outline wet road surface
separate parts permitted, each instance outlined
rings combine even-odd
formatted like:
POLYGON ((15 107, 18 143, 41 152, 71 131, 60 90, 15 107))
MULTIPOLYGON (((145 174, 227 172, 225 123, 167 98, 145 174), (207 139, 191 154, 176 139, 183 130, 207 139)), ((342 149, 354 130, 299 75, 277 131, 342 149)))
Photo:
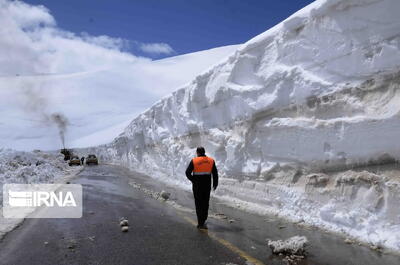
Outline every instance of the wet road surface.
POLYGON ((27 219, 17 228, 6 236, 0 243, 0 264, 156 264, 197 264, 247 264, 251 261, 267 264, 288 264, 280 257, 272 254, 266 245, 266 239, 283 239, 296 235, 305 235, 310 241, 308 258, 297 264, 350 264, 400 264, 400 257, 380 253, 363 246, 345 244, 342 237, 303 227, 271 217, 254 215, 226 206, 221 202, 212 197, 210 213, 223 214, 223 218, 209 218, 209 233, 198 231, 192 224, 196 218, 192 210, 194 205, 192 195, 188 192, 166 186, 147 177, 116 166, 101 165, 96 167, 86 167, 72 183, 82 184, 84 189, 84 202, 83 217, 79 219, 27 219), (169 204, 153 198, 140 189, 132 187, 129 183, 136 183, 149 190, 165 190, 172 193, 169 202, 176 202, 179 207, 174 207, 169 204), (121 233, 119 222, 120 217, 127 217, 130 225, 129 233, 121 233))

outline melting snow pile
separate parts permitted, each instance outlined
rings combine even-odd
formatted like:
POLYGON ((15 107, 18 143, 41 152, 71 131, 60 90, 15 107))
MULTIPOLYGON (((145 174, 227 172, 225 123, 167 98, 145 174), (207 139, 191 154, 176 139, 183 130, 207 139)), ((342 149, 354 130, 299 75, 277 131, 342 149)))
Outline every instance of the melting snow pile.
MULTIPOLYGON (((23 152, 0 148, 0 184, 13 183, 25 184, 36 183, 44 183, 48 184, 53 183, 62 182, 65 176, 74 174, 80 169, 76 167, 72 168, 63 159, 63 155, 55 155, 55 154, 38 151, 30 152, 23 152)), ((0 237, 15 226, 21 220, 13 219, 6 219, 0 216, 0 237)), ((1 187, 0 192, 0 202, 2 205, 3 197, 3 190, 1 187)))
POLYGON ((254 210, 268 212, 347 234, 367 242, 400 250, 400 210, 399 206, 400 182, 395 168, 373 170, 367 167, 385 164, 394 165, 400 158, 400 15, 400 0, 319 0, 304 8, 276 26, 246 43, 224 62, 197 77, 193 82, 159 101, 151 108, 137 117, 113 143, 102 147, 104 157, 174 184, 188 186, 184 171, 197 146, 202 145, 216 160, 222 176, 218 192, 219 197, 250 207, 254 210))
POLYGON ((271 249, 274 254, 285 255, 287 256, 283 259, 286 260, 287 264, 297 264, 297 261, 299 261, 305 258, 306 253, 306 249, 305 249, 308 242, 307 238, 303 236, 294 236, 285 240, 275 240, 277 241, 268 240, 268 245, 271 249))
POLYGON ((286 240, 268 241, 268 245, 272 250, 274 254, 280 254, 278 253, 286 254, 301 255, 305 254, 305 248, 308 242, 307 238, 303 236, 295 236, 286 240))

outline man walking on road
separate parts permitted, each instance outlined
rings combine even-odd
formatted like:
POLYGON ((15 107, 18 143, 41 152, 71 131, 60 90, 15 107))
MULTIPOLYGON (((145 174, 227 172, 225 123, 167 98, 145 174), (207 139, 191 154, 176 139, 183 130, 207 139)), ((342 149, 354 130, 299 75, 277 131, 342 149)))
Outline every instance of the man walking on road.
POLYGON ((214 159, 205 155, 205 151, 204 147, 198 147, 196 150, 197 157, 193 158, 190 163, 186 170, 186 175, 188 179, 192 182, 193 193, 195 201, 196 211, 198 222, 197 228, 202 229, 207 229, 207 226, 205 222, 207 220, 211 187, 211 174, 212 176, 213 189, 216 190, 218 183, 218 172, 215 163, 214 159))

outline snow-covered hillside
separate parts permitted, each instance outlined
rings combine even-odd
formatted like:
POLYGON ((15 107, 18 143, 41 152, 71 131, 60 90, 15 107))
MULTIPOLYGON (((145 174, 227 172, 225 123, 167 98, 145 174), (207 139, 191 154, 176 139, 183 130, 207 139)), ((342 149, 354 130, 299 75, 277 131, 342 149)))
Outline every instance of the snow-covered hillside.
POLYGON ((63 115, 66 125, 64 133, 67 147, 89 146, 93 144, 108 143, 121 132, 118 125, 131 119, 149 107, 158 99, 170 93, 177 87, 189 82, 200 72, 219 62, 233 52, 238 46, 232 45, 154 61, 148 58, 140 57, 126 51, 125 44, 133 42, 105 36, 91 36, 86 33, 75 34, 57 27, 56 21, 48 9, 43 6, 32 5, 19 1, 0 0, 0 147, 22 150, 31 150, 35 149, 48 150, 58 149, 62 146, 59 136, 59 129, 52 118, 53 114, 63 115))
POLYGON ((99 149, 104 157, 153 175, 171 183, 188 186, 184 171, 197 146, 202 145, 216 160, 223 177, 217 194, 231 201, 264 211, 345 233, 368 242, 400 250, 400 209, 397 205, 400 198, 400 181, 392 169, 381 169, 374 174, 368 166, 392 163, 400 159, 400 88, 400 0, 319 0, 296 13, 281 23, 244 44, 228 59, 198 76, 192 82, 159 101, 152 107, 132 121, 125 131, 110 144, 99 149), (356 167, 371 171, 350 171, 356 167))
POLYGON ((118 125, 127 121, 150 106, 155 101, 171 92, 176 87, 187 83, 199 72, 222 60, 235 50, 239 46, 233 45, 155 61, 143 60, 121 63, 107 69, 69 74, 13 76, 0 76, 0 102, 2 106, 0 110, 0 146, 16 149, 31 150, 36 148, 45 149, 58 149, 61 145, 56 127, 42 117, 47 113, 63 113, 68 119, 69 123, 66 134, 66 144, 70 147, 82 147, 110 142, 122 132, 118 125))

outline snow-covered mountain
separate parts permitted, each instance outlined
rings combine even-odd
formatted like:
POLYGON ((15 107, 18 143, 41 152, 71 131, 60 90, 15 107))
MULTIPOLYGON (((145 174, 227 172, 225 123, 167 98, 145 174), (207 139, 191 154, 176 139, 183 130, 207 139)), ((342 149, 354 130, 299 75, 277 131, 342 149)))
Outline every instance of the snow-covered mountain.
POLYGON ((165 181, 187 187, 190 183, 185 179, 184 171, 197 146, 204 145, 208 154, 214 157, 223 176, 217 195, 228 200, 257 210, 275 213, 294 220, 299 220, 335 231, 343 232, 367 242, 400 250, 400 209, 397 205, 400 198, 400 183, 395 169, 383 167, 371 169, 374 165, 389 164, 400 159, 400 88, 400 0, 318 0, 267 31, 244 44, 225 61, 199 75, 191 82, 164 98, 133 120, 121 135, 98 151, 103 153, 103 157, 153 175, 165 181))
MULTIPOLYGON (((75 116, 76 119, 87 124, 83 137, 79 137, 78 133, 74 132, 77 128, 72 126, 71 133, 73 139, 69 142, 69 146, 74 147, 85 147, 108 143, 118 136, 134 117, 145 109, 150 107, 153 102, 162 97, 169 94, 177 87, 189 82, 200 72, 219 62, 235 51, 241 45, 231 45, 182 55, 171 57, 165 59, 141 63, 136 66, 128 67, 129 71, 126 69, 119 69, 121 73, 112 73, 113 79, 124 73, 123 84, 124 89, 118 89, 118 86, 113 88, 113 92, 120 95, 110 97, 106 91, 110 88, 105 85, 101 85, 97 90, 96 95, 92 97, 86 93, 82 95, 77 91, 77 95, 80 100, 91 100, 95 107, 87 110, 87 116, 83 117, 75 116), (113 116, 114 112, 109 110, 111 105, 113 109, 117 109, 125 113, 120 120, 120 115, 113 116), (105 117, 111 121, 106 124, 104 122, 105 117), (143 100, 144 95, 148 94, 148 99, 143 100), (133 111, 127 113, 130 108, 133 111)), ((91 76, 87 79, 95 80, 98 76, 91 76)), ((102 74, 107 75, 111 73, 106 72, 102 74)))
POLYGON ((57 149, 61 147, 57 127, 45 118, 50 113, 62 113, 68 120, 66 135, 66 147, 84 147, 108 143, 121 133, 131 119, 150 106, 153 102, 169 93, 179 86, 188 82, 200 72, 223 59, 233 52, 239 46, 233 45, 183 55, 155 61, 145 60, 134 61, 130 63, 115 62, 111 68, 70 74, 30 75, 12 75, 0 76, 0 147, 22 150, 42 149, 47 150, 57 149))
POLYGON ((122 131, 119 125, 131 119, 150 106, 157 100, 173 91, 177 87, 183 85, 191 80, 200 72, 215 64, 233 52, 238 46, 232 45, 155 61, 129 53, 124 47, 135 42, 107 36, 91 36, 87 33, 72 33, 59 28, 50 11, 41 5, 32 5, 19 1, 0 0, 0 148, 5 147, 22 150, 43 149, 57 149, 61 147, 58 125, 62 125, 67 147, 108 143, 122 131), (62 118, 63 124, 56 124, 54 117, 62 118))

